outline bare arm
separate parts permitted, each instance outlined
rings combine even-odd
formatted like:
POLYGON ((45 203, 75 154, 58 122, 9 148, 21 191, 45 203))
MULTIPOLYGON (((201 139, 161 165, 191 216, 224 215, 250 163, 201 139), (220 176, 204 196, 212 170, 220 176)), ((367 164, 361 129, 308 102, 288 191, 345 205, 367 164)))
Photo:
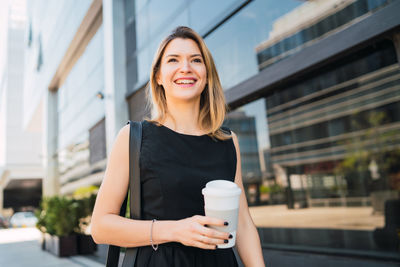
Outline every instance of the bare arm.
POLYGON ((237 159, 237 167, 236 172, 235 183, 242 189, 242 193, 240 197, 239 216, 238 220, 237 241, 237 247, 239 255, 241 259, 245 266, 265 266, 263 258, 259 235, 250 215, 243 185, 242 180, 241 169, 241 165, 240 150, 236 134, 232 132, 233 140, 236 149, 237 159))
MULTIPOLYGON (((129 138, 130 126, 126 125, 120 130, 112 149, 108 161, 104 179, 99 190, 92 216, 91 234, 96 243, 102 243, 115 245, 123 247, 133 247, 150 245, 150 237, 151 221, 139 220, 133 220, 119 216, 120 207, 127 193, 129 181, 129 138)), ((169 242, 180 242, 185 245, 208 249, 215 249, 215 245, 224 243, 224 239, 228 238, 229 234, 213 230, 204 226, 205 224, 223 226, 224 221, 203 216, 194 216, 183 220, 173 221, 156 221, 153 226, 153 240, 155 244, 159 244, 169 242)))

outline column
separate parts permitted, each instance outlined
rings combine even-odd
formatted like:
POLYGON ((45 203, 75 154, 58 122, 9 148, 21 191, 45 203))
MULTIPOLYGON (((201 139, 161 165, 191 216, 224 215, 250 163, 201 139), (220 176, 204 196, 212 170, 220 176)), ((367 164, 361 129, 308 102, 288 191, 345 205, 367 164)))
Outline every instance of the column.
POLYGON ((43 188, 43 196, 49 196, 58 195, 60 192, 59 171, 58 162, 58 96, 58 92, 47 90, 45 98, 45 102, 43 116, 44 114, 44 132, 43 136, 44 140, 43 145, 44 143, 43 151, 44 155, 44 166, 45 172, 43 182, 42 184, 43 188))
POLYGON ((0 215, 3 211, 4 207, 4 187, 0 185, 0 215))
POLYGON ((287 179, 286 197, 287 199, 287 208, 290 209, 294 209, 295 200, 294 197, 294 193, 292 189, 290 175, 291 177, 292 171, 290 167, 286 167, 288 168, 285 168, 287 179))
POLYGON ((125 97, 127 91, 126 86, 126 60, 125 39, 124 0, 103 0, 103 20, 104 42, 104 57, 105 101, 105 112, 107 156, 110 152, 116 136, 121 128, 125 125, 128 120, 128 104, 125 97))

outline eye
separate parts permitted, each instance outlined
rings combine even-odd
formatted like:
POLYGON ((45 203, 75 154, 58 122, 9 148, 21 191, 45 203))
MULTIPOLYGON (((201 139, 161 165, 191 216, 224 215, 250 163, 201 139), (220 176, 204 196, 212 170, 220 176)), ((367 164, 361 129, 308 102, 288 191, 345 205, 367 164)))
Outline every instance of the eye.
POLYGON ((167 61, 167 63, 172 62, 177 62, 177 59, 175 58, 169 58, 167 61))
POLYGON ((200 58, 195 58, 194 57, 193 62, 198 63, 202 63, 202 59, 200 58))

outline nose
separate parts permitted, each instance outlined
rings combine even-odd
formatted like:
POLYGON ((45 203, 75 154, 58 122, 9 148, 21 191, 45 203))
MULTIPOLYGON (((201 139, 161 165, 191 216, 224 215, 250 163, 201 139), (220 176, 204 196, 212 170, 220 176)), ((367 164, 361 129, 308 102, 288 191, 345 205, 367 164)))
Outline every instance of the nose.
POLYGON ((182 61, 182 63, 180 71, 183 73, 191 72, 191 68, 189 60, 186 60, 186 59, 182 61))

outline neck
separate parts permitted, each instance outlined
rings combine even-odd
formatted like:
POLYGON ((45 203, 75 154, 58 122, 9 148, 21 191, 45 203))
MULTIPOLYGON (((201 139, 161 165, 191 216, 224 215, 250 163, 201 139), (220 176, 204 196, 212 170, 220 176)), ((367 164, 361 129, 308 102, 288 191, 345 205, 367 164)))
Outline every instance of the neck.
POLYGON ((166 118, 162 123, 167 127, 176 131, 180 133, 197 135, 204 134, 198 122, 199 116, 200 98, 193 101, 177 101, 167 100, 168 112, 166 118))

